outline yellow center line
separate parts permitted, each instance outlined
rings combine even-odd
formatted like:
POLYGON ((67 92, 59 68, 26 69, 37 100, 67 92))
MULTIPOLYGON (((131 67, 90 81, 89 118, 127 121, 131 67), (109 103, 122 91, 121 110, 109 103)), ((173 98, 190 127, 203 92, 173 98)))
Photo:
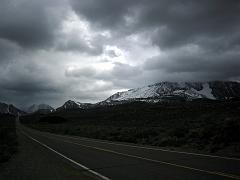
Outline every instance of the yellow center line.
POLYGON ((205 170, 191 167, 189 166, 181 165, 173 163, 171 163, 164 161, 156 160, 144 157, 128 154, 115 151, 107 149, 95 147, 96 146, 91 146, 78 143, 73 142, 60 139, 59 139, 55 137, 49 137, 44 135, 40 135, 42 136, 53 139, 59 140, 63 142, 80 146, 97 150, 110 153, 119 155, 123 156, 128 157, 139 159, 151 162, 164 164, 167 165, 173 166, 190 170, 195 171, 206 173, 208 174, 220 176, 229 178, 234 179, 240 180, 240 176, 236 175, 230 174, 214 171, 205 170))

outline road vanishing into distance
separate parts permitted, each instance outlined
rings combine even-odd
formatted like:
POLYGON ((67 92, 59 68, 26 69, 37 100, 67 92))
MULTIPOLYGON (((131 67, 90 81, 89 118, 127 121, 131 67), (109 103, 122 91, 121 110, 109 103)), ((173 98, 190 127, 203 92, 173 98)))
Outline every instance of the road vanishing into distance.
POLYGON ((106 141, 72 136, 65 136, 42 132, 25 127, 18 123, 19 151, 16 156, 11 159, 5 170, 3 167, 0 178, 9 179, 31 179, 65 179, 69 180, 74 179, 101 179, 106 180, 110 179, 117 180, 189 180, 205 180, 240 179, 240 159, 182 152, 166 150, 152 147, 123 143, 106 141))

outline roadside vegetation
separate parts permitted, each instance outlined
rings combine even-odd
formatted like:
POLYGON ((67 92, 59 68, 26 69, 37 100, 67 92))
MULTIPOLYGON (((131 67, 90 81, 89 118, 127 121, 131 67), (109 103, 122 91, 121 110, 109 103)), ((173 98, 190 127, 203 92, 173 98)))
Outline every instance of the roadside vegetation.
POLYGON ((15 116, 7 114, 0 114, 0 163, 4 162, 10 159, 11 156, 17 151, 17 147, 18 143, 17 142, 16 127, 15 120, 15 116))
POLYGON ((168 147, 204 152, 230 155, 231 156, 240 156, 240 100, 217 101, 201 100, 188 102, 148 104, 141 102, 118 105, 112 106, 100 107, 84 110, 78 110, 57 112, 46 115, 37 114, 22 117, 21 121, 31 127, 41 130, 55 133, 72 135, 116 141, 120 141, 134 143, 158 146, 163 147, 168 147))

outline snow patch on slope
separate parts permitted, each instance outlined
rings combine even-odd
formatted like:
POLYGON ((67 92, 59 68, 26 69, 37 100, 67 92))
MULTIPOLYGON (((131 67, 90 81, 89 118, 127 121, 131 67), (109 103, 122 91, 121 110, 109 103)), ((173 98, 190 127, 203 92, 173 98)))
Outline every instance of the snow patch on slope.
POLYGON ((203 89, 199 91, 197 91, 198 93, 204 95, 206 98, 211 99, 217 99, 213 96, 212 92, 212 89, 210 87, 208 83, 204 83, 203 85, 203 89))
POLYGON ((132 89, 128 91, 123 92, 118 95, 121 95, 117 98, 115 100, 119 101, 124 100, 140 98, 146 98, 153 97, 159 95, 156 92, 156 87, 151 87, 153 88, 146 86, 145 87, 134 89, 132 89))

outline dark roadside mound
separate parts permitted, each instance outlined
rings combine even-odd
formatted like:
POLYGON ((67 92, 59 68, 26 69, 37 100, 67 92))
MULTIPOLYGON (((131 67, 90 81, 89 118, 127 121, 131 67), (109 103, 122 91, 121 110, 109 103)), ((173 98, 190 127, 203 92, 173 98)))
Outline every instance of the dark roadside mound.
POLYGON ((8 114, 0 114, 0 163, 5 162, 10 159, 10 158, 17 150, 17 144, 18 146, 17 140, 16 127, 15 120, 15 116, 8 114))
POLYGON ((67 121, 65 118, 58 116, 43 116, 45 117, 41 117, 39 120, 40 123, 44 123, 55 124, 63 123, 67 121))
POLYGON ((112 106, 105 106, 82 110, 75 110, 63 112, 56 112, 46 115, 35 114, 30 116, 26 116, 22 117, 21 121, 31 127, 41 130, 55 133, 81 136, 115 141, 119 141, 142 144, 164 147, 176 148, 194 151, 228 155, 231 156, 240 156, 240 100, 236 99, 237 100, 216 101, 204 100, 200 100, 188 102, 177 102, 152 104, 141 102, 135 102, 112 106), (61 120, 62 117, 65 121, 61 120))

